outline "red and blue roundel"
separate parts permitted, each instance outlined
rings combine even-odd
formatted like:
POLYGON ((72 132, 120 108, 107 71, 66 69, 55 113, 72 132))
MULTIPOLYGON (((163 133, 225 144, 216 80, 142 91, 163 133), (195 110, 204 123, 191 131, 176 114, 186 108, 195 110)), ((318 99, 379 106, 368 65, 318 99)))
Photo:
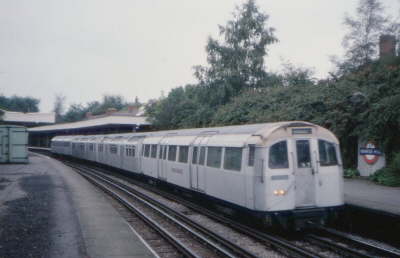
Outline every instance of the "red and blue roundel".
POLYGON ((360 155, 362 155, 366 163, 371 165, 377 162, 377 161, 382 154, 382 153, 376 146, 372 141, 368 141, 364 148, 360 148, 360 155))

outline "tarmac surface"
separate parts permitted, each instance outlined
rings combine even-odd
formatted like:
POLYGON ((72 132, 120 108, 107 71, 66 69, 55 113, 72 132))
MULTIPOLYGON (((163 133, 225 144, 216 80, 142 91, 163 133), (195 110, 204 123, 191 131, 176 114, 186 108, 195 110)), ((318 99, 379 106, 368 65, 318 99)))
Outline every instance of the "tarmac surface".
POLYGON ((79 175, 57 161, 37 154, 30 154, 30 164, 0 164, 0 257, 92 257, 154 257, 155 255, 112 206, 102 193, 79 175))
POLYGON ((400 187, 391 187, 379 185, 367 179, 361 178, 355 178, 353 179, 344 179, 344 198, 346 203, 359 206, 382 211, 398 215, 400 215, 400 187))

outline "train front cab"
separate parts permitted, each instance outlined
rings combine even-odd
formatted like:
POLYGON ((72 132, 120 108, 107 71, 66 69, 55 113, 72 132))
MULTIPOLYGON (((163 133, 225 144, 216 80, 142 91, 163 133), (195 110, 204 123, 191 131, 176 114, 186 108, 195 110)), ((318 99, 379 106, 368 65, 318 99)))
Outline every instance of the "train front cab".
POLYGON ((286 226, 297 228, 304 228, 311 222, 320 224, 324 222, 331 213, 343 206, 343 188, 342 169, 338 142, 335 136, 323 127, 309 125, 305 127, 283 127, 270 134, 266 143, 267 148, 263 147, 257 148, 256 155, 255 173, 262 176, 255 176, 255 205, 257 210, 266 210, 265 224, 273 224, 277 222, 286 226))

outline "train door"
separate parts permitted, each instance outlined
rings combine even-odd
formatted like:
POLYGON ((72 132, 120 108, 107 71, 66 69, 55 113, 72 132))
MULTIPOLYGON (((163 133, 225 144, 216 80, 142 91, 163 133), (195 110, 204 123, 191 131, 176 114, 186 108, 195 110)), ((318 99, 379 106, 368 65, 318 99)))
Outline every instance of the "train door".
POLYGON ((293 149, 293 158, 295 177, 296 200, 295 201, 296 207, 300 208, 303 207, 315 206, 316 202, 316 198, 315 179, 315 161, 312 154, 316 149, 315 143, 310 139, 294 139, 292 147, 293 149))
POLYGON ((126 156, 125 145, 126 144, 122 143, 120 145, 119 160, 120 158, 119 167, 120 168, 122 168, 123 170, 124 164, 124 160, 127 159, 126 156))
POLYGON ((158 167, 157 171, 158 171, 157 177, 162 180, 166 180, 166 176, 167 167, 166 169, 167 162, 166 160, 167 156, 167 152, 168 146, 163 144, 162 145, 163 141, 161 141, 159 146, 158 161, 158 167))
POLYGON ((196 138, 191 146, 193 151, 192 152, 192 161, 190 165, 190 187, 199 191, 205 191, 206 180, 205 169, 206 145, 209 139, 209 136, 201 136, 196 138))

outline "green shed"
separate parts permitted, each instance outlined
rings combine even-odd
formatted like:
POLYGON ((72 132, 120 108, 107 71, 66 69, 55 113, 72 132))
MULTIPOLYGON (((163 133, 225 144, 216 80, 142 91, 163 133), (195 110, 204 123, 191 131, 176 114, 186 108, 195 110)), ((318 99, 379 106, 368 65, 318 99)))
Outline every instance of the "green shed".
POLYGON ((28 163, 28 154, 27 150, 28 138, 28 132, 26 128, 22 126, 6 125, 0 125, 0 163, 28 163))

